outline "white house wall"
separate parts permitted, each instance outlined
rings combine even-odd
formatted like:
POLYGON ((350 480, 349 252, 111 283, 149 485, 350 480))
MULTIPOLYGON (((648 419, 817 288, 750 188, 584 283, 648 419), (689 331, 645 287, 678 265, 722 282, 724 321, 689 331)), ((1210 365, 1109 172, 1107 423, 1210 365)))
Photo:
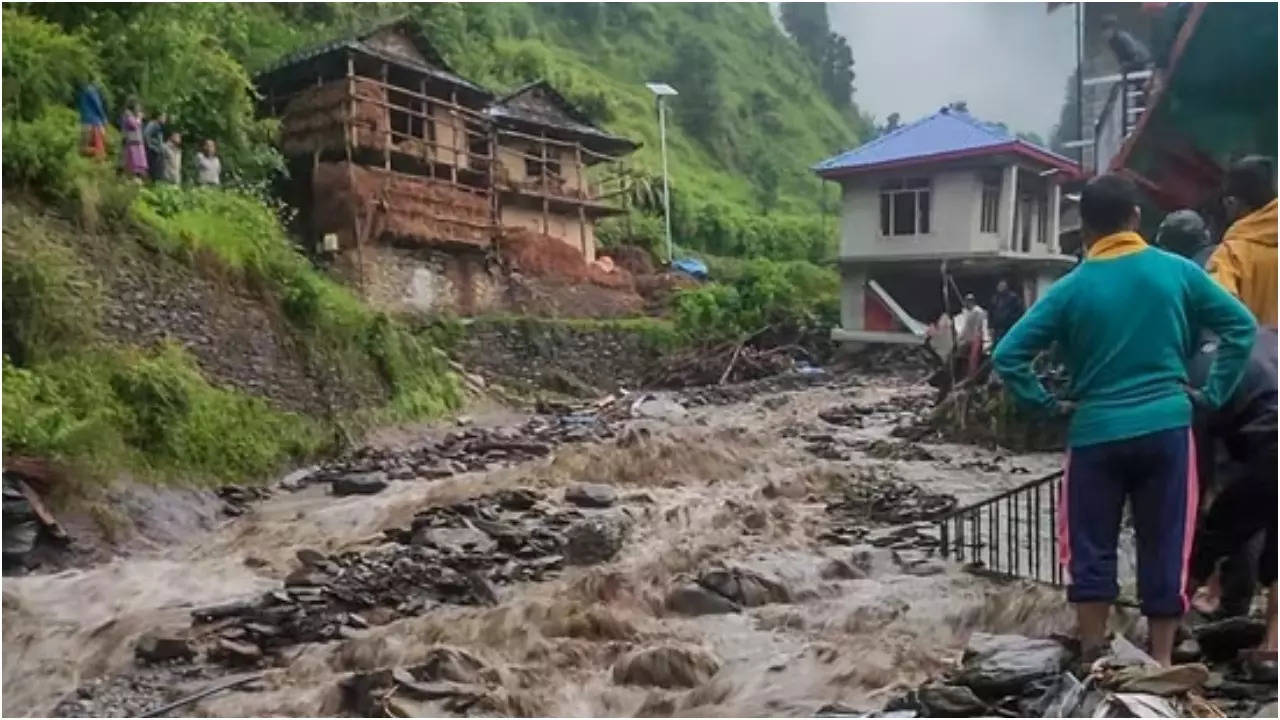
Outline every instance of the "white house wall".
POLYGON ((843 190, 841 226, 841 257, 891 256, 897 254, 912 256, 931 253, 947 253, 994 250, 998 249, 999 239, 995 234, 978 232, 982 186, 978 171, 971 169, 936 172, 858 177, 846 183, 843 190), (882 237, 880 230, 880 186, 885 179, 892 177, 917 177, 928 176, 932 182, 931 199, 930 232, 922 235, 882 237))

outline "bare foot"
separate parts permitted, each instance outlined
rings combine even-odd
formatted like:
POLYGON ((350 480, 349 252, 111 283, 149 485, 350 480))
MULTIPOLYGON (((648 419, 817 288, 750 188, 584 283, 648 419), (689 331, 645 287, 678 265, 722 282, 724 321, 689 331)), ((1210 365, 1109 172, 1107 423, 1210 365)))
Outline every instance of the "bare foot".
POLYGON ((1215 571, 1195 593, 1191 602, 1192 607, 1201 614, 1210 615, 1218 611, 1221 605, 1222 590, 1219 573, 1215 571))

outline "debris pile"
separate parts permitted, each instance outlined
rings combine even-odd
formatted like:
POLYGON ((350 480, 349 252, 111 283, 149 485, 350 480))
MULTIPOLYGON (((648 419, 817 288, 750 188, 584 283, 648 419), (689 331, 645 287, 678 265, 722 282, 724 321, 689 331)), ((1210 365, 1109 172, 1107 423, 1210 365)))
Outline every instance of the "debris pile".
POLYGON ((793 369, 796 364, 791 353, 796 348, 782 347, 764 350, 740 343, 727 343, 709 348, 698 348, 687 352, 664 357, 654 367, 645 381, 646 386, 665 388, 681 388, 744 382, 778 375, 793 369))
POLYGON ((993 716, 1024 717, 1274 717, 1275 678, 1245 680, 1227 679, 1239 674, 1231 667, 1212 668, 1195 661, 1164 668, 1120 635, 1113 639, 1107 655, 1087 667, 1078 664, 1078 649, 1072 640, 974 633, 965 650, 959 667, 888 703, 885 712, 908 712, 925 717, 993 716))
POLYGON ((901 524, 932 520, 950 512, 957 506, 957 499, 954 495, 928 492, 916 484, 904 481, 891 475, 885 478, 876 468, 863 467, 838 489, 839 497, 827 503, 826 510, 828 514, 845 518, 887 524, 901 524))
POLYGON ((515 428, 472 428, 451 433, 437 441, 428 441, 408 449, 390 449, 365 446, 339 459, 326 463, 313 472, 295 480, 291 485, 292 489, 319 483, 330 483, 335 494, 366 494, 380 491, 391 480, 436 479, 470 471, 478 471, 547 456, 557 444, 607 439, 615 435, 611 425, 596 412, 572 412, 566 408, 563 414, 536 416, 515 428))
POLYGON ((255 665, 266 655, 296 643, 325 641, 354 635, 358 630, 401 617, 417 615, 441 603, 464 605, 497 604, 497 586, 551 578, 565 566, 567 553, 580 565, 608 560, 621 546, 627 528, 619 520, 575 509, 550 507, 540 493, 516 488, 418 512, 409 526, 385 531, 389 544, 361 553, 353 552, 330 555, 305 549, 298 552, 299 567, 286 578, 283 589, 272 591, 255 600, 193 610, 197 627, 206 631, 208 657, 227 665, 255 665))
POLYGON ((341 681, 343 710, 357 717, 436 717, 448 715, 461 716, 529 716, 537 713, 509 695, 502 685, 502 678, 497 670, 477 657, 461 649, 437 645, 428 651, 423 662, 412 666, 352 674, 341 681))
POLYGON ((682 402, 688 407, 709 406, 717 406, 750 401, 758 395, 798 390, 824 384, 851 386, 857 385, 855 380, 835 378, 820 369, 808 368, 741 383, 720 385, 712 385, 684 390, 680 394, 682 402))
POLYGON ((6 462, 7 466, 3 476, 3 572, 7 575, 26 571, 41 565, 46 556, 60 554, 70 543, 69 536, 27 481, 28 473, 23 471, 29 466, 36 471, 37 479, 51 476, 47 470, 40 472, 40 462, 16 458, 6 462))
POLYGON ((229 485, 220 487, 216 491, 219 498, 224 501, 223 512, 226 516, 237 517, 243 515, 247 512, 251 504, 270 497, 272 492, 267 488, 229 485))

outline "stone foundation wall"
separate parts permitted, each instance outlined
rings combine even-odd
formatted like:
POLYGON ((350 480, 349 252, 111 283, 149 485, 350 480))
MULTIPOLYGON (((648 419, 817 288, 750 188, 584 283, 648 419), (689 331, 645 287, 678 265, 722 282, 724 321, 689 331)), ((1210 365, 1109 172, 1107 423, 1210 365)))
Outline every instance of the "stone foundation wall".
POLYGON ((661 355, 660 347, 652 334, 625 326, 603 322, 586 325, 526 318, 506 320, 477 320, 468 324, 466 336, 456 349, 457 358, 472 372, 524 390, 544 389, 586 397, 624 389, 634 390, 642 386, 645 376, 661 355))

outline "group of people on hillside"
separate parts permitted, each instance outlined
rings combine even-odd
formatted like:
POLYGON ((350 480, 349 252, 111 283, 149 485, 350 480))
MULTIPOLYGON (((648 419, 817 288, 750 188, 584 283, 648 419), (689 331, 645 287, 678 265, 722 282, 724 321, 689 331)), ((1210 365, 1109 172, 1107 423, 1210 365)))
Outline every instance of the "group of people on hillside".
MULTIPOLYGON (((121 170, 130 177, 178 185, 182 183, 183 159, 183 138, 181 132, 170 126, 168 114, 160 112, 148 119, 136 97, 129 97, 117 124, 121 134, 121 170)), ((106 132, 108 117, 101 91, 94 83, 83 83, 76 92, 76 104, 82 128, 82 153, 101 161, 107 157, 106 132)), ((195 184, 203 186, 220 186, 222 168, 214 139, 205 139, 195 157, 195 184)))
POLYGON ((1138 590, 1148 624, 1151 657, 1170 666, 1178 627, 1191 607, 1210 615, 1245 613, 1253 597, 1253 578, 1246 578, 1243 602, 1224 603, 1222 575, 1257 569, 1257 580, 1268 587, 1265 636, 1261 645, 1242 659, 1274 667, 1277 645, 1276 529, 1277 521, 1277 204, 1274 160, 1254 157, 1240 161, 1228 169, 1222 195, 1229 226, 1219 244, 1212 246, 1203 219, 1188 209, 1165 217, 1152 248, 1138 232, 1140 213, 1135 185, 1120 175, 1103 175, 1086 184, 1079 206, 1085 231, 1083 262, 1053 286, 1002 334, 993 353, 993 366, 1009 391, 1024 404, 1069 418, 1068 447, 1059 518, 1059 545, 1086 663, 1103 652, 1110 607, 1117 597, 1117 546, 1124 505, 1130 503, 1137 542, 1138 590), (1032 359, 1053 345, 1073 378, 1068 397, 1053 397, 1032 370, 1032 359), (1208 490, 1214 495, 1206 513, 1201 511, 1208 490))

